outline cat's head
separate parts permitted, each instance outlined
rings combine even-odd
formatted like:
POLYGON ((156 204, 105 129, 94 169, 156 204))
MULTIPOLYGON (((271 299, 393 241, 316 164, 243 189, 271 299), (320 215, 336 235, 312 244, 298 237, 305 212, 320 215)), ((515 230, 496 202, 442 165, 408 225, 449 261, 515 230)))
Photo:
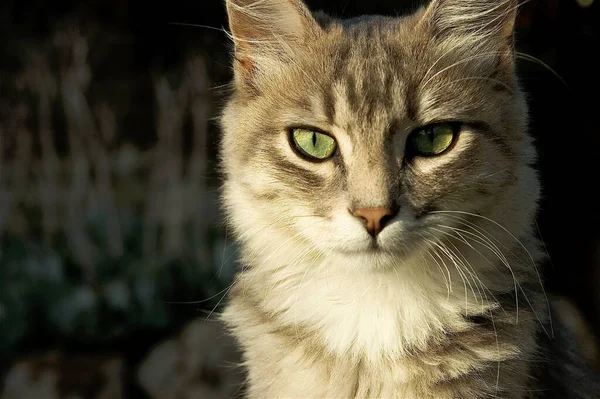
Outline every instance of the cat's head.
POLYGON ((536 155, 526 131, 526 107, 515 76, 513 33, 517 5, 515 0, 437 0, 408 16, 400 18, 374 16, 340 21, 320 13, 312 14, 300 0, 226 0, 234 48, 234 92, 223 112, 222 166, 225 173, 224 200, 229 219, 239 238, 257 252, 262 249, 276 253, 278 244, 296 242, 323 254, 343 254, 375 264, 387 264, 446 234, 444 228, 486 219, 495 220, 517 235, 528 226, 540 191, 535 173, 530 165, 536 155))

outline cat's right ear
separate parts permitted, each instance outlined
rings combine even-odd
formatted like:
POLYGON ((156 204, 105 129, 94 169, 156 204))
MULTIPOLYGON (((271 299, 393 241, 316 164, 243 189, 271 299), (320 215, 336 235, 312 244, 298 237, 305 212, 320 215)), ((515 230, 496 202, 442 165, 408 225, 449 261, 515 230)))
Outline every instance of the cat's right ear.
POLYGON ((293 57, 297 49, 317 34, 320 28, 308 9, 300 0, 226 0, 226 4, 231 35, 235 48, 235 76, 237 84, 252 84, 257 77, 277 68, 293 57))

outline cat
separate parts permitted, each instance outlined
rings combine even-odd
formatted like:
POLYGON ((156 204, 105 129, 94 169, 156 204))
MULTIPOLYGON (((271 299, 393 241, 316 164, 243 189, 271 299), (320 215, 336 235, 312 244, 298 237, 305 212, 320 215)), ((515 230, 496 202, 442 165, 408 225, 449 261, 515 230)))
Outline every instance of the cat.
POLYGON ((368 398, 439 399, 568 397, 565 385, 550 385, 549 365, 556 363, 547 347, 555 332, 540 270, 546 258, 534 226, 541 189, 535 165, 536 150, 528 129, 527 101, 515 71, 514 28, 518 5, 515 0, 436 0, 403 17, 369 16, 342 20, 311 10, 299 0, 225 0, 234 49, 233 91, 221 114, 220 164, 223 174, 222 203, 227 222, 241 248, 240 268, 221 317, 240 345, 247 374, 247 398, 368 398))

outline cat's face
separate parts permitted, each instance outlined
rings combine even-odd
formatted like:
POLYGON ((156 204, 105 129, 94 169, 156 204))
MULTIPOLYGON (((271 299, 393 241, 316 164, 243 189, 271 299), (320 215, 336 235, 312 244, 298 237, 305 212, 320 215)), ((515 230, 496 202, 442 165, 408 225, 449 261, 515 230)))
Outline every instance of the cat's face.
POLYGON ((248 242, 261 235, 302 242, 318 252, 348 254, 381 264, 409 255, 436 237, 448 234, 447 226, 460 226, 472 213, 493 219, 518 232, 535 208, 539 188, 532 168, 533 151, 525 130, 526 117, 523 101, 515 81, 511 38, 514 9, 513 2, 441 0, 407 18, 366 17, 359 20, 340 22, 324 16, 313 17, 297 0, 265 0, 261 2, 233 0, 228 2, 232 30, 236 44, 236 90, 224 113, 223 166, 226 174, 225 205, 239 236, 248 242))

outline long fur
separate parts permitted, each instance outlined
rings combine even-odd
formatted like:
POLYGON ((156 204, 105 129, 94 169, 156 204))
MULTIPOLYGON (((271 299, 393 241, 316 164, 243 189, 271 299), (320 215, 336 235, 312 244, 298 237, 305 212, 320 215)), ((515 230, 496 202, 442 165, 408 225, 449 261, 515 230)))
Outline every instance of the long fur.
POLYGON ((234 49, 235 89, 222 114, 221 163, 224 171, 223 204, 230 225, 242 247, 242 268, 233 286, 223 318, 241 346, 248 375, 248 398, 536 398, 547 393, 536 371, 550 359, 539 338, 554 335, 540 271, 545 258, 532 228, 540 194, 533 142, 527 131, 527 106, 514 71, 512 38, 516 1, 436 0, 413 14, 396 18, 370 16, 340 21, 323 14, 311 14, 299 0, 227 0, 234 49), (409 157, 406 138, 417 128, 438 121, 461 122, 461 131, 450 152, 433 158, 409 157), (315 164, 299 157, 290 146, 289 129, 300 126, 312 127, 335 137, 339 152, 333 159, 315 164), (397 204, 399 212, 378 237, 382 251, 369 251, 371 239, 362 224, 348 209, 385 206, 397 204))

